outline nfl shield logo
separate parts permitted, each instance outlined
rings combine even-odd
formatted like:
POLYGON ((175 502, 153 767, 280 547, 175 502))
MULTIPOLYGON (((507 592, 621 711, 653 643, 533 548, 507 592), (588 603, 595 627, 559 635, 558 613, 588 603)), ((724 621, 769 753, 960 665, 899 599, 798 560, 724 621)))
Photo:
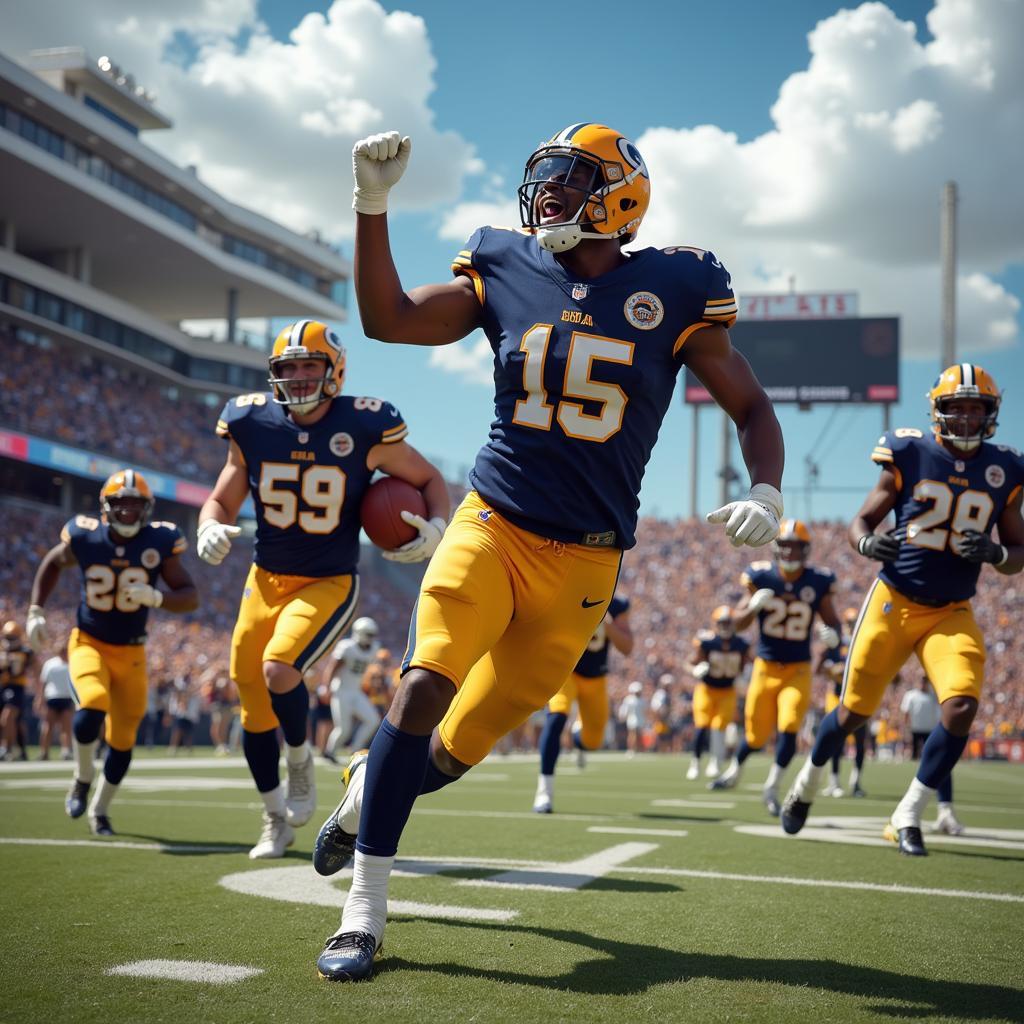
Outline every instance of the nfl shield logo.
POLYGON ((575 283, 572 288, 571 296, 574 301, 580 301, 587 298, 589 291, 589 285, 581 283, 575 283))
POLYGON ((298 435, 298 444, 307 444, 309 440, 309 436, 307 432, 300 432, 298 435))

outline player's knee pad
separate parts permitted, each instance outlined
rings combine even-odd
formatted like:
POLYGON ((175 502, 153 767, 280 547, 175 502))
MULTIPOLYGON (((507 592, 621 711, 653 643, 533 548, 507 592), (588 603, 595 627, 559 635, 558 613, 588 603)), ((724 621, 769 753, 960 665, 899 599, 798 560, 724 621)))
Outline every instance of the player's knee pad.
POLYGON ((73 733, 75 740, 81 744, 92 743, 98 739, 105 717, 105 712, 92 709, 80 708, 75 714, 73 720, 73 733))

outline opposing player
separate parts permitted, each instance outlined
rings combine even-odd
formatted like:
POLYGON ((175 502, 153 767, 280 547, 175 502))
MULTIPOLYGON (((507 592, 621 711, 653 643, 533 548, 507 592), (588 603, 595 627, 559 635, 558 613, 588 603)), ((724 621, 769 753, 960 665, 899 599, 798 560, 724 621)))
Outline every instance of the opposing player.
POLYGON ((914 652, 935 689, 941 706, 941 721, 925 742, 916 776, 892 815, 886 831, 903 855, 926 856, 921 830, 922 812, 962 755, 977 708, 984 676, 985 646, 970 604, 983 565, 990 564, 1002 575, 1018 574, 1024 566, 1024 522, 1021 517, 1024 459, 1016 450, 989 442, 996 430, 1001 394, 992 376, 980 367, 966 362, 944 369, 929 393, 932 427, 930 436, 917 429, 900 429, 883 435, 870 456, 881 468, 880 478, 847 532, 855 551, 884 565, 868 593, 853 633, 840 705, 823 720, 815 745, 786 799, 782 817, 783 830, 796 835, 806 822, 823 766, 851 733, 875 713, 888 683, 914 652), (874 532, 892 510, 896 515, 896 529, 889 535, 874 532), (989 536, 997 526, 999 543, 989 536))
POLYGON ((226 403, 216 433, 229 442, 227 459, 213 491, 200 512, 197 549, 200 557, 214 566, 223 561, 240 529, 233 525, 246 497, 251 493, 257 521, 254 561, 245 584, 232 642, 229 671, 240 697, 244 755, 264 805, 262 833, 249 855, 252 859, 279 858, 294 840, 293 828, 309 820, 316 805, 313 755, 307 742, 308 693, 302 677, 330 650, 352 620, 358 603, 359 505, 375 471, 399 477, 423 491, 429 518, 403 513, 419 536, 386 557, 401 562, 429 558, 443 534, 449 511, 447 489, 439 471, 403 440, 409 431, 395 406, 377 398, 344 396, 345 351, 335 333, 323 323, 305 319, 284 328, 276 338, 269 361, 271 391, 240 396, 226 403), (284 735, 288 780, 287 794, 280 783, 278 725, 284 735))
POLYGON ((802 521, 785 519, 773 547, 774 562, 754 562, 740 579, 749 594, 735 613, 736 629, 743 630, 757 618, 759 625, 759 641, 745 703, 745 731, 742 743, 725 771, 708 788, 725 789, 736 786, 746 757, 765 746, 777 729, 774 760, 762 790, 762 799, 771 816, 779 815, 778 784, 795 753, 797 735, 811 700, 811 627, 816 614, 822 621, 817 634, 825 647, 838 647, 840 623, 831 600, 836 577, 829 570, 809 567, 810 534, 802 521))
POLYGON ((744 638, 737 635, 732 608, 726 604, 714 609, 712 616, 713 629, 700 631, 693 641, 693 652, 687 668, 697 681, 693 694, 694 735, 691 761, 685 777, 691 781, 699 779, 701 758, 710 747, 710 757, 706 772, 708 778, 716 778, 720 773, 726 750, 725 730, 735 717, 736 709, 735 681, 750 661, 750 643, 744 638))
POLYGON ((0 758, 13 759, 24 708, 29 672, 34 660, 33 649, 25 640, 22 628, 18 622, 12 620, 5 623, 0 631, 0 743, 2 747, 0 758))
POLYGON ((361 617, 354 622, 351 637, 340 640, 334 649, 326 671, 330 681, 330 706, 334 725, 325 749, 333 757, 342 743, 349 739, 351 749, 358 750, 366 747, 379 724, 381 716, 363 687, 364 677, 368 668, 376 662, 377 654, 381 648, 377 623, 371 617, 361 617))
MULTIPOLYGON (((840 701, 845 666, 848 655, 851 632, 858 616, 857 608, 847 608, 842 614, 843 632, 839 647, 823 648, 813 671, 824 676, 827 684, 825 710, 826 715, 836 708, 840 701)), ((851 796, 861 798, 867 796, 860 783, 866 751, 866 736, 867 728, 865 724, 853 733, 855 744, 855 758, 849 781, 851 796)), ((823 796, 842 797, 844 792, 840 779, 840 766, 844 748, 840 748, 832 757, 829 781, 822 791, 823 796)))
POLYGON ((60 542, 45 555, 36 572, 26 624, 29 641, 37 651, 47 642, 44 606, 63 570, 78 565, 82 575, 81 598, 68 646, 68 663, 77 706, 73 719, 74 780, 65 802, 66 814, 75 819, 85 813, 95 772, 94 757, 103 721, 108 748, 99 785, 88 806, 89 827, 95 835, 114 835, 107 811, 129 767, 139 725, 146 713, 148 690, 144 642, 150 609, 186 614, 199 606, 198 592, 180 557, 188 545, 173 522, 151 522, 155 501, 147 481, 136 470, 126 469, 113 473, 100 490, 100 516, 76 515, 62 529, 60 542))
POLYGON ((421 345, 446 345, 482 328, 494 351, 496 417, 470 478, 473 489, 463 502, 425 575, 413 620, 401 687, 343 801, 320 833, 331 864, 343 864, 358 828, 354 873, 340 928, 317 961, 322 976, 340 981, 368 977, 381 945, 386 917, 388 880, 402 831, 417 795, 453 782, 488 753, 498 739, 545 705, 567 678, 609 607, 623 550, 633 546, 640 481, 682 365, 688 365, 737 424, 753 485, 749 496, 709 515, 735 544, 764 544, 775 535, 781 511, 782 438, 770 402, 726 333, 737 309, 728 274, 712 253, 688 247, 623 252, 649 207, 648 170, 634 144, 606 126, 582 122, 564 130, 530 156, 520 194, 523 229, 480 228, 453 262, 454 281, 404 292, 391 257, 386 215, 387 197, 408 163, 411 143, 394 132, 359 141, 354 150, 356 233, 354 278, 365 332, 382 341, 421 345))

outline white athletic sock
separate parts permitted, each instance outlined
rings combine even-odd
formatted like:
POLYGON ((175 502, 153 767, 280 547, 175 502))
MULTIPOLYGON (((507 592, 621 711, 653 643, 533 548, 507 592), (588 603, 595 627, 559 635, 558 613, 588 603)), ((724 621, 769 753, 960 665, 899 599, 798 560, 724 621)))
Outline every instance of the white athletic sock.
POLYGON ((939 801, 938 804, 938 815, 940 816, 953 813, 953 806, 951 802, 939 801))
POLYGON ((300 746, 295 747, 285 744, 286 761, 290 765, 300 765, 304 763, 309 755, 309 749, 308 744, 305 740, 300 746))
POLYGON ((110 804, 119 789, 119 784, 110 783, 105 776, 101 775, 100 780, 90 804, 89 809, 89 816, 106 815, 110 804))
POLYGON ((906 793, 897 806, 891 817, 891 822, 894 828, 920 827, 923 813, 936 790, 926 786, 915 777, 911 782, 906 793))
POLYGON ((365 768, 354 773, 347 788, 339 821, 341 828, 351 835, 357 835, 359 827, 361 808, 366 772, 365 768))
POLYGON ((824 767, 815 766, 809 756, 797 776, 792 788, 792 792, 796 799, 808 803, 812 802, 820 783, 820 777, 824 767))
POLYGON ((725 758, 725 735, 723 730, 712 730, 710 736, 709 743, 710 753, 711 757, 720 762, 725 758))
POLYGON ((735 755, 730 761, 726 769, 722 774, 721 778, 730 780, 738 778, 741 772, 742 767, 735 755))
POLYGON ((553 794, 553 784, 554 776, 541 774, 538 778, 538 783, 536 797, 544 796, 551 798, 553 794))
POLYGON ((372 933, 379 944, 382 938, 386 922, 388 882, 395 860, 394 856, 385 857, 368 855, 356 850, 354 857, 352 884, 345 900, 340 927, 335 934, 354 931, 364 931, 372 933))
POLYGON ((91 784, 95 776, 95 753, 98 741, 82 744, 74 738, 72 742, 76 769, 75 778, 79 781, 91 784))
POLYGON ((783 767, 773 762, 770 768, 768 776, 764 785, 764 790, 776 790, 785 770, 783 767))
POLYGON ((260 795, 263 801, 266 811, 271 814, 276 814, 283 815, 285 812, 285 795, 284 788, 279 784, 276 788, 267 792, 261 792, 260 795))
POLYGON ((851 788, 855 788, 859 785, 860 771, 855 765, 851 770, 850 777, 850 784, 851 788))
POLYGON ((835 788, 839 788, 841 784, 840 783, 840 778, 838 772, 830 772, 829 779, 829 786, 835 788))

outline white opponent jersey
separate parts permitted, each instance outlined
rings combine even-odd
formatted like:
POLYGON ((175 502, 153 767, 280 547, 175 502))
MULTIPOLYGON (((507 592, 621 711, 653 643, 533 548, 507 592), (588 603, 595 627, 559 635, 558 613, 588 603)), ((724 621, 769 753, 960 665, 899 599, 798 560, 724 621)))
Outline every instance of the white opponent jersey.
POLYGON ((331 681, 331 692, 341 689, 360 689, 366 669, 375 662, 377 654, 381 647, 379 640, 374 639, 369 646, 363 647, 353 638, 349 637, 337 642, 333 652, 333 658, 339 662, 331 681))

